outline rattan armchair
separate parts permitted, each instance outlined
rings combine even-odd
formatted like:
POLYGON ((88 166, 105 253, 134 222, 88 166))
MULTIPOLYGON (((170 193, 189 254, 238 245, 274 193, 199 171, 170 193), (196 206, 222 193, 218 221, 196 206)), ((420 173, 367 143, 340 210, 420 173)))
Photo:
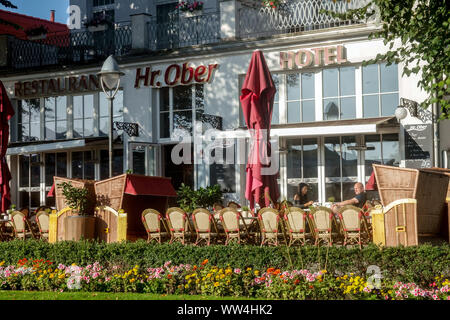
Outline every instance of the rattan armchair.
POLYGON ((195 231, 197 236, 194 244, 196 245, 200 244, 203 239, 209 247, 211 240, 217 238, 218 234, 218 230, 215 221, 214 216, 207 210, 203 208, 198 208, 193 211, 192 216, 195 231), (215 232, 212 232, 213 228, 215 232))
POLYGON ((361 231, 363 215, 364 215, 360 208, 351 205, 347 205, 339 209, 340 229, 344 237, 343 245, 351 244, 355 243, 359 244, 360 249, 361 247, 361 231))
POLYGON ((278 242, 278 238, 284 234, 279 234, 280 222, 280 216, 278 210, 271 208, 261 208, 258 213, 258 220, 260 224, 261 232, 261 247, 265 244, 278 246, 278 242))
POLYGON ((169 234, 167 231, 168 229, 161 213, 154 209, 145 209, 142 213, 141 218, 144 226, 148 235, 147 242, 155 241, 161 243, 162 239, 167 238, 169 234))
POLYGON ((315 241, 315 245, 318 246, 322 241, 326 243, 331 246, 333 242, 332 232, 333 222, 335 223, 334 215, 330 208, 320 206, 318 207, 313 207, 310 212, 309 217, 309 224, 314 235, 315 241))
POLYGON ((48 241, 49 235, 49 212, 43 210, 36 213, 36 223, 38 227, 39 233, 39 238, 48 241))
POLYGON ((307 238, 314 238, 314 235, 312 231, 313 227, 309 227, 309 232, 307 232, 307 228, 310 221, 306 212, 300 208, 296 207, 287 207, 284 211, 284 220, 287 232, 289 236, 289 241, 288 246, 292 246, 295 242, 299 242, 303 246, 306 242, 307 238))
POLYGON ((188 217, 186 213, 183 209, 176 207, 170 207, 166 212, 166 218, 170 233, 171 236, 170 243, 172 243, 175 241, 179 241, 184 245, 186 241, 186 237, 190 237, 190 230, 189 221, 188 217))
POLYGON ((241 229, 240 220, 241 222, 242 218, 240 214, 236 209, 231 207, 228 207, 221 210, 219 214, 221 222, 225 232, 226 237, 225 246, 232 241, 236 241, 237 243, 241 243, 241 234, 243 233, 248 236, 248 231, 245 222, 243 224, 243 229, 241 229))

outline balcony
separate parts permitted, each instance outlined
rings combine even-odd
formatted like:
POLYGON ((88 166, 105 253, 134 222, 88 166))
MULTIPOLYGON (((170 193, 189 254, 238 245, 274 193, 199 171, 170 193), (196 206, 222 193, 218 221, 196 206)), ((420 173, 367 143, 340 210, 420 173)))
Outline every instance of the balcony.
POLYGON ((3 41, 0 40, 0 46, 7 46, 6 55, 0 59, 0 68, 17 70, 35 68, 56 65, 60 65, 58 66, 91 63, 101 61, 111 54, 118 56, 126 55, 131 49, 132 40, 131 33, 131 26, 124 26, 115 29, 95 32, 85 31, 74 31, 69 33, 59 34, 48 34, 45 39, 35 40, 24 40, 9 36, 1 36, 3 41))

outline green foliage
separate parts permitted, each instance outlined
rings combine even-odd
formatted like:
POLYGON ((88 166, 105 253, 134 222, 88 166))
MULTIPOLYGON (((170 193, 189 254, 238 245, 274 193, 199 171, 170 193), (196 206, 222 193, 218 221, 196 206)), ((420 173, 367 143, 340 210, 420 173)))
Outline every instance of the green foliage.
POLYGON ((364 62, 368 64, 386 60, 388 64, 404 62, 403 75, 418 74, 421 78, 418 84, 428 94, 428 98, 420 104, 424 109, 436 103, 440 105, 441 111, 440 119, 450 119, 450 102, 448 98, 450 91, 450 18, 447 1, 439 0, 372 0, 369 4, 359 9, 350 10, 344 14, 327 11, 323 11, 333 16, 343 19, 364 20, 377 15, 381 22, 381 28, 371 34, 368 39, 384 39, 384 44, 390 46, 386 54, 378 54, 375 59, 364 62))
POLYGON ((66 200, 68 206, 73 209, 78 211, 79 215, 87 216, 94 214, 86 211, 87 206, 88 202, 88 190, 85 188, 79 188, 73 187, 70 183, 64 182, 58 185, 58 186, 62 187, 62 193, 66 200))
POLYGON ((189 186, 182 184, 177 192, 177 202, 180 207, 186 212, 190 213, 197 208, 201 207, 205 208, 213 206, 214 203, 221 201, 223 193, 219 185, 209 186, 206 188, 200 188, 196 191, 189 186))
POLYGON ((356 248, 334 247, 328 249, 309 246, 285 249, 287 247, 264 247, 245 245, 213 245, 208 247, 186 246, 177 243, 171 244, 149 244, 142 240, 135 242, 127 242, 107 244, 103 242, 83 241, 76 242, 67 241, 50 244, 42 241, 28 240, 30 241, 17 240, 6 242, 0 242, 0 261, 5 261, 6 265, 16 263, 21 259, 43 259, 67 265, 74 263, 78 265, 87 265, 96 262, 106 266, 112 264, 127 267, 138 265, 143 268, 152 267, 159 267, 169 260, 174 264, 199 264, 207 258, 210 264, 220 267, 232 266, 238 268, 245 268, 249 267, 263 269, 270 267, 284 269, 295 268, 316 271, 326 269, 330 274, 339 275, 350 272, 360 276, 366 276, 367 268, 372 265, 379 266, 383 276, 397 281, 412 282, 422 285, 427 285, 433 282, 436 275, 450 276, 450 245, 437 246, 425 245, 414 247, 379 248, 373 245, 368 246, 360 250, 356 248))

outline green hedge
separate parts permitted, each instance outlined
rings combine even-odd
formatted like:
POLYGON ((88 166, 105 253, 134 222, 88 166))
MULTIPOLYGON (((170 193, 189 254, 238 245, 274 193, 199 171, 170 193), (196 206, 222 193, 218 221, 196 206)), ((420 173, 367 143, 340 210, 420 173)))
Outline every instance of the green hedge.
POLYGON ((149 244, 144 241, 115 243, 110 244, 88 241, 73 242, 69 241, 52 244, 35 240, 23 241, 18 240, 7 242, 0 242, 0 261, 5 261, 5 265, 17 263, 21 258, 50 260, 56 263, 86 265, 97 261, 103 265, 115 264, 127 267, 137 265, 144 267, 155 267, 162 266, 166 261, 170 261, 174 264, 200 264, 204 259, 208 259, 210 264, 222 267, 229 266, 243 268, 250 266, 261 269, 272 267, 284 269, 301 269, 320 270, 326 267, 329 273, 340 274, 351 272, 365 276, 368 266, 375 265, 379 267, 384 276, 405 282, 415 282, 419 284, 428 284, 433 281, 434 277, 439 275, 450 276, 450 246, 447 244, 439 246, 423 245, 416 247, 379 248, 372 245, 365 247, 362 251, 357 248, 333 247, 319 247, 309 246, 292 248, 280 247, 264 247, 245 245, 213 245, 209 247, 184 246, 180 244, 149 244))

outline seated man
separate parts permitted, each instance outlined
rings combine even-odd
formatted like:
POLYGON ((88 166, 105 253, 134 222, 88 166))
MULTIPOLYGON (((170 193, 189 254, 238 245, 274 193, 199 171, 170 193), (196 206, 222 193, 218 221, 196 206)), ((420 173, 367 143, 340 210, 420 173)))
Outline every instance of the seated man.
POLYGON ((331 207, 332 211, 336 214, 338 213, 340 207, 342 207, 346 205, 352 205, 357 207, 362 208, 366 201, 366 192, 364 191, 364 187, 362 183, 358 182, 354 185, 355 196, 351 199, 340 202, 332 205, 331 207))

